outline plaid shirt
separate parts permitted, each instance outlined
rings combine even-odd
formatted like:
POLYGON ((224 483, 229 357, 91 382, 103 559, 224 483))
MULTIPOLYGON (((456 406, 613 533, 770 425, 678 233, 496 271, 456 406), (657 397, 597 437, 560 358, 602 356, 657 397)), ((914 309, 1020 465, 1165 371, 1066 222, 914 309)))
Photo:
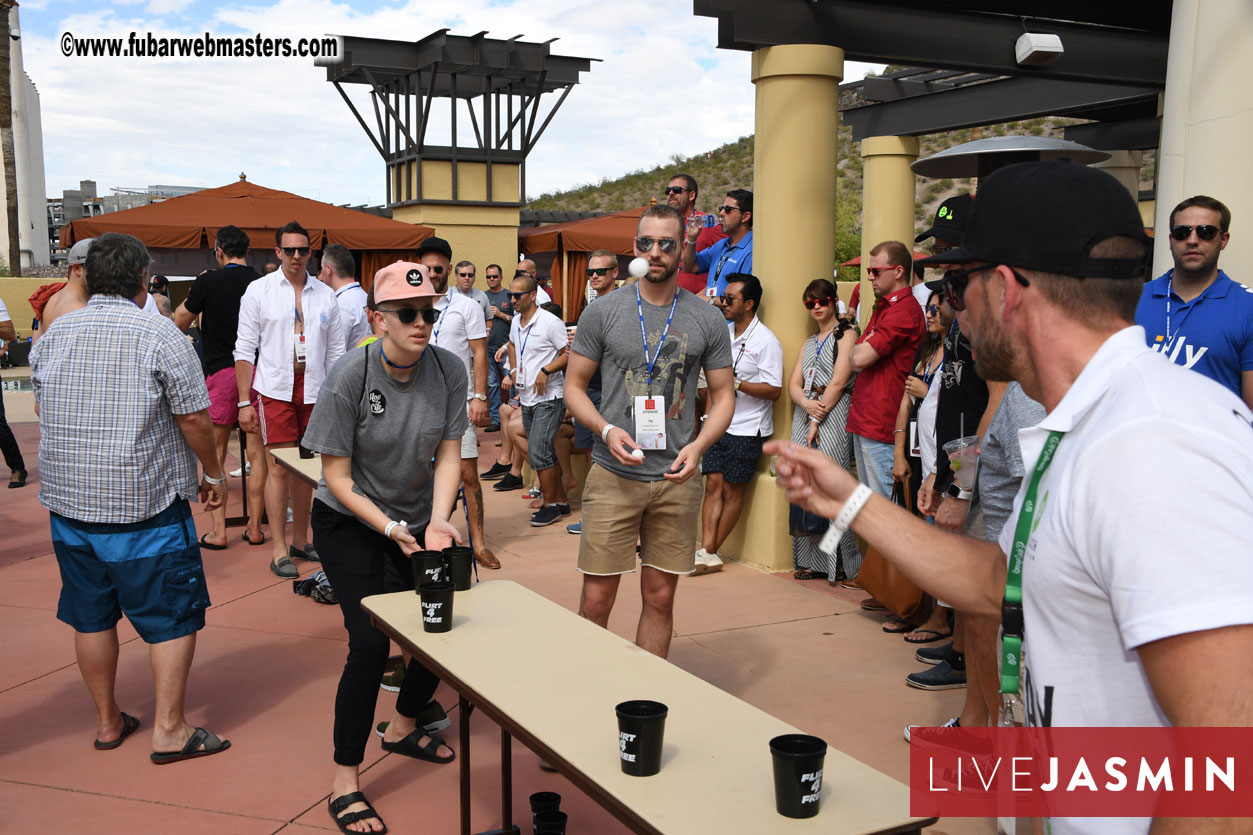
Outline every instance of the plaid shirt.
POLYGON ((89 523, 129 523, 149 519, 167 508, 178 496, 195 502, 198 488, 197 462, 174 418, 209 408, 209 399, 199 361, 187 337, 167 319, 146 314, 127 298, 95 295, 85 308, 59 316, 30 354, 31 380, 40 412, 40 500, 47 509, 62 516, 89 523))

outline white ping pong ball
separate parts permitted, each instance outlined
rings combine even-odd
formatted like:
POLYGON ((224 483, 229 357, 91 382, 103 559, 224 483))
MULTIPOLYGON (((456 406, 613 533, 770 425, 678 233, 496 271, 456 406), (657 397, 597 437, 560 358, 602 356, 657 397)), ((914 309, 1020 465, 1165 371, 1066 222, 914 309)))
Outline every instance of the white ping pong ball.
POLYGON ((647 260, 641 257, 636 257, 628 264, 628 272, 631 277, 638 278, 644 277, 648 272, 649 265, 647 260))
POLYGON ((643 449, 636 448, 631 453, 632 457, 642 460, 646 457, 643 449))

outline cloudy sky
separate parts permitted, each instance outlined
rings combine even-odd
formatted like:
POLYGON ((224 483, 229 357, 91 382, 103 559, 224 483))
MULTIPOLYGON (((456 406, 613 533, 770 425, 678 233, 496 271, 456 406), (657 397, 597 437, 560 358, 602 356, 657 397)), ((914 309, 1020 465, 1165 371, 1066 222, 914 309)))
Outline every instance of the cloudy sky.
MULTIPOLYGON (((692 16, 687 0, 525 0, 422 0, 385 2, 309 0, 116 0, 22 0, 19 10, 25 68, 40 92, 47 191, 51 196, 93 178, 102 196, 112 188, 166 184, 211 187, 234 182, 242 170, 252 182, 335 203, 380 203, 385 199, 383 162, 342 100, 310 58, 237 59, 65 57, 60 46, 67 32, 76 38, 141 36, 318 37, 328 33, 414 41, 444 27, 467 37, 485 29, 490 36, 540 42, 557 37, 552 53, 601 59, 575 88, 528 159, 528 192, 531 197, 664 163, 673 154, 693 155, 753 132, 753 98, 748 53, 716 49, 716 20, 692 16)), ((868 65, 848 64, 847 78, 860 78, 868 65)), ((361 86, 352 87, 358 106, 368 105, 361 86)))

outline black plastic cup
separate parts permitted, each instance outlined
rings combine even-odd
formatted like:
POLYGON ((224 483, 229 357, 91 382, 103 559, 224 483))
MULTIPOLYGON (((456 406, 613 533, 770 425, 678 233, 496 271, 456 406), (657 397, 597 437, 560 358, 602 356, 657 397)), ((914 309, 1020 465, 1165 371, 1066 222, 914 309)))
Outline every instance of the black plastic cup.
POLYGON ((665 722, 668 712, 667 706, 658 702, 646 700, 635 700, 621 703, 616 706, 619 730, 620 764, 623 772, 632 776, 650 776, 660 772, 665 722))
POLYGON ((554 810, 540 812, 534 815, 534 829, 535 835, 565 835, 567 822, 567 813, 554 810))
POLYGON ((473 554, 472 548, 464 546, 452 546, 443 550, 443 557, 445 564, 445 579, 453 583, 457 592, 471 589, 473 554))
POLYGON ((450 631, 452 627, 454 588, 451 582, 424 583, 419 589, 423 618, 423 627, 426 632, 437 633, 450 631))
POLYGON ((411 556, 415 592, 425 584, 442 582, 446 580, 442 553, 438 551, 416 551, 411 556))
POLYGON ((530 803, 532 815, 533 828, 538 826, 536 818, 540 813, 559 811, 561 796, 557 792, 544 791, 530 794, 530 803))
POLYGON ((792 818, 806 818, 816 816, 819 811, 824 759, 828 744, 820 738, 801 734, 789 734, 776 737, 770 741, 769 746, 772 754, 777 813, 792 818))

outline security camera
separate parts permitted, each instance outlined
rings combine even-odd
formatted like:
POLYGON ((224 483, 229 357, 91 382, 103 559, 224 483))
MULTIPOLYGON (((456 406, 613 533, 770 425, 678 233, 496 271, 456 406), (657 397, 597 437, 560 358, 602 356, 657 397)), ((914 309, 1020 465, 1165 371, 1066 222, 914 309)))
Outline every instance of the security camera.
POLYGON ((1015 55, 1018 66, 1042 66, 1050 64, 1063 54, 1064 50, 1060 37, 1055 34, 1035 33, 1025 33, 1017 39, 1015 46, 1015 55))
POLYGON ((11 27, 9 33, 10 38, 15 41, 19 40, 21 36, 20 29, 17 27, 11 27))

